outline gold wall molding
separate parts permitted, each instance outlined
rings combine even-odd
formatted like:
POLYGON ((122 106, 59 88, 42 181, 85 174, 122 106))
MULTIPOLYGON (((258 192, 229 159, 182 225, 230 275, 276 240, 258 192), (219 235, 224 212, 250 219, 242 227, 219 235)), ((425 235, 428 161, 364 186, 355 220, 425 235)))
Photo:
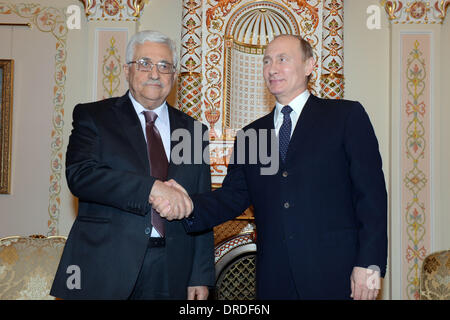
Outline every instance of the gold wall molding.
POLYGON ((0 59, 0 194, 11 194, 11 166, 12 128, 13 98, 14 74, 14 59, 0 59))
POLYGON ((0 26, 4 26, 21 27, 27 27, 31 28, 31 23, 0 23, 0 26))
POLYGON ((442 24, 446 16, 448 7, 450 6, 450 0, 418 0, 414 1, 400 0, 391 1, 383 0, 379 2, 384 7, 390 21, 394 24, 442 24))
POLYGON ((89 21, 135 21, 139 20, 141 13, 144 8, 145 4, 148 4, 149 0, 80 0, 84 7, 86 16, 89 21))

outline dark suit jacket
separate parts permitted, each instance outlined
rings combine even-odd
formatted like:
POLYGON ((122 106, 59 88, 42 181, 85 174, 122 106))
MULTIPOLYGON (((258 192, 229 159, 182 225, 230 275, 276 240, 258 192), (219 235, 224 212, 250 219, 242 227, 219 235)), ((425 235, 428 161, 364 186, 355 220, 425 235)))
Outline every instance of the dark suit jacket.
MULTIPOLYGON (((151 227, 150 220, 151 207, 148 203, 149 194, 155 180, 150 174, 145 138, 137 115, 127 94, 119 98, 113 98, 93 103, 76 105, 73 114, 73 129, 69 142, 66 158, 66 173, 68 185, 72 193, 79 198, 78 215, 71 229, 56 275, 50 294, 65 299, 125 299, 129 297, 135 284, 146 251, 149 235, 145 235, 145 229, 151 227), (66 280, 72 275, 66 271, 70 265, 79 266, 81 273, 81 289, 67 289, 66 280)), ((202 285, 213 286, 215 282, 213 234, 211 230, 201 234, 187 235, 180 221, 166 221, 166 249, 169 280, 169 292, 172 298, 186 299, 188 286, 202 285)), ((210 169, 206 163, 173 165, 172 160, 169 165, 168 177, 180 182, 190 194, 210 191, 210 169)), ((182 112, 168 106, 171 132, 179 128, 188 129, 193 138, 195 120, 182 112)), ((171 149, 180 141, 171 141, 171 149)), ((200 143, 204 148, 208 148, 208 142, 200 143)), ((203 131, 207 130, 206 126, 200 125, 203 131)))
MULTIPOLYGON (((254 207, 257 230, 257 297, 261 299, 296 298, 285 294, 293 278, 300 299, 350 299, 350 276, 354 266, 368 267, 372 265, 379 266, 384 277, 387 257, 387 197, 381 159, 375 134, 367 114, 359 103, 345 100, 324 100, 311 95, 303 109, 290 142, 286 160, 275 175, 261 175, 261 163, 230 164, 221 189, 201 195, 193 195, 194 211, 190 218, 184 220, 187 231, 199 231, 224 222, 242 213, 251 203, 254 207)), ((243 129, 274 129, 274 110, 271 113, 255 121, 243 129)), ((260 142, 249 144, 247 140, 244 157, 248 160, 249 145, 260 146, 260 142)), ((235 151, 232 160, 237 161, 235 151)))

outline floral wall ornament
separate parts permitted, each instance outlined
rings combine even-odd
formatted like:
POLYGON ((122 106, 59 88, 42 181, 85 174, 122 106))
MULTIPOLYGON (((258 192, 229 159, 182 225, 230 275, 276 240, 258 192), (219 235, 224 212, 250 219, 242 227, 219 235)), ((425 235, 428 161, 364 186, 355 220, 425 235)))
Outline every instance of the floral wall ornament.
POLYGON ((148 4, 149 0, 128 0, 127 2, 128 6, 134 10, 133 15, 133 16, 138 17, 140 16, 140 13, 142 9, 143 9, 145 4, 148 4))
POLYGON ((430 169, 431 154, 430 143, 430 121, 432 109, 430 80, 431 68, 430 44, 431 38, 429 34, 403 34, 402 39, 402 112, 401 130, 402 134, 401 168, 402 180, 401 208, 402 218, 402 273, 403 295, 408 299, 419 299, 419 279, 422 262, 430 251, 431 238, 430 229, 431 212, 430 169))
POLYGON ((140 17, 140 15, 145 5, 150 0, 79 0, 82 2, 85 9, 85 13, 89 21, 96 20, 128 21, 137 21, 140 17))
POLYGON ((444 1, 443 0, 435 2, 434 7, 437 12, 439 12, 439 13, 438 17, 442 19, 442 21, 445 17, 447 12, 448 7, 450 7, 450 1, 444 1))
POLYGON ((119 96, 128 89, 127 84, 123 70, 122 65, 125 59, 124 54, 126 50, 126 46, 128 41, 128 29, 113 28, 105 29, 97 28, 95 32, 95 37, 96 41, 95 48, 95 67, 96 73, 94 77, 95 85, 94 97, 98 100, 119 96))
POLYGON ((79 0, 82 2, 85 9, 85 13, 87 17, 88 16, 90 15, 92 10, 95 8, 96 4, 96 0, 79 0))
POLYGON ((108 54, 104 55, 102 68, 103 74, 103 78, 102 82, 104 91, 103 99, 109 98, 119 94, 118 89, 120 85, 120 76, 122 71, 121 64, 121 58, 118 52, 118 48, 116 46, 116 39, 112 36, 110 40, 110 46, 106 49, 107 53, 108 54))
POLYGON ((379 2, 384 7, 390 21, 395 24, 442 24, 446 16, 447 10, 450 5, 450 0, 426 0, 428 1, 420 0, 413 1, 401 0, 383 0, 379 2))
POLYGON ((211 7, 206 10, 206 24, 208 28, 212 26, 211 25, 212 20, 216 20, 217 18, 216 13, 221 12, 222 16, 226 16, 230 11, 233 7, 235 5, 241 1, 242 0, 212 0, 217 3, 217 4, 211 7))
POLYGON ((344 23, 343 10, 343 2, 336 0, 325 0, 323 5, 322 40, 322 61, 321 63, 322 73, 320 77, 320 93, 321 97, 335 99, 339 99, 344 97, 343 48, 343 27, 344 23))
POLYGON ((121 5, 115 0, 105 0, 104 5, 104 12, 110 16, 114 16, 118 14, 121 8, 122 10, 123 8, 123 6, 119 6, 121 5))
POLYGON ((319 11, 317 7, 312 5, 305 0, 284 0, 285 2, 289 2, 296 3, 298 8, 293 9, 300 15, 305 12, 311 17, 311 21, 312 23, 309 29, 316 29, 319 23, 319 11))
POLYGON ((182 24, 181 45, 180 70, 178 82, 178 97, 177 108, 196 119, 201 121, 203 116, 202 107, 202 28, 202 0, 185 0, 183 3, 182 24))

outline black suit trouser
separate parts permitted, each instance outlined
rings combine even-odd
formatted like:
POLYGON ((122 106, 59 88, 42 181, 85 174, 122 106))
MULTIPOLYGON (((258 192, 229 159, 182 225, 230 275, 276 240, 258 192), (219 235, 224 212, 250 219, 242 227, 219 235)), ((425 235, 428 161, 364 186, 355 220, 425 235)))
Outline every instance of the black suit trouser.
POLYGON ((168 279, 166 255, 165 247, 151 247, 149 246, 146 251, 143 263, 134 288, 129 298, 131 300, 163 300, 170 299, 168 287, 168 279))

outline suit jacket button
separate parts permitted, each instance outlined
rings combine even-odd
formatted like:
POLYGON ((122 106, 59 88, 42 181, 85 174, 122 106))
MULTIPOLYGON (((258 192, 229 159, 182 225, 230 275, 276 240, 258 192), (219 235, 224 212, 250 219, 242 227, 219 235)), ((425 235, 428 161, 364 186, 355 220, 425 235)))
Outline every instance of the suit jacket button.
POLYGON ((145 234, 147 235, 150 234, 151 230, 148 226, 145 230, 145 234))
POLYGON ((284 204, 284 208, 287 209, 291 206, 290 205, 289 202, 285 202, 284 204))
POLYGON ((282 176, 286 178, 288 176, 288 172, 286 171, 285 170, 282 174, 282 176))

